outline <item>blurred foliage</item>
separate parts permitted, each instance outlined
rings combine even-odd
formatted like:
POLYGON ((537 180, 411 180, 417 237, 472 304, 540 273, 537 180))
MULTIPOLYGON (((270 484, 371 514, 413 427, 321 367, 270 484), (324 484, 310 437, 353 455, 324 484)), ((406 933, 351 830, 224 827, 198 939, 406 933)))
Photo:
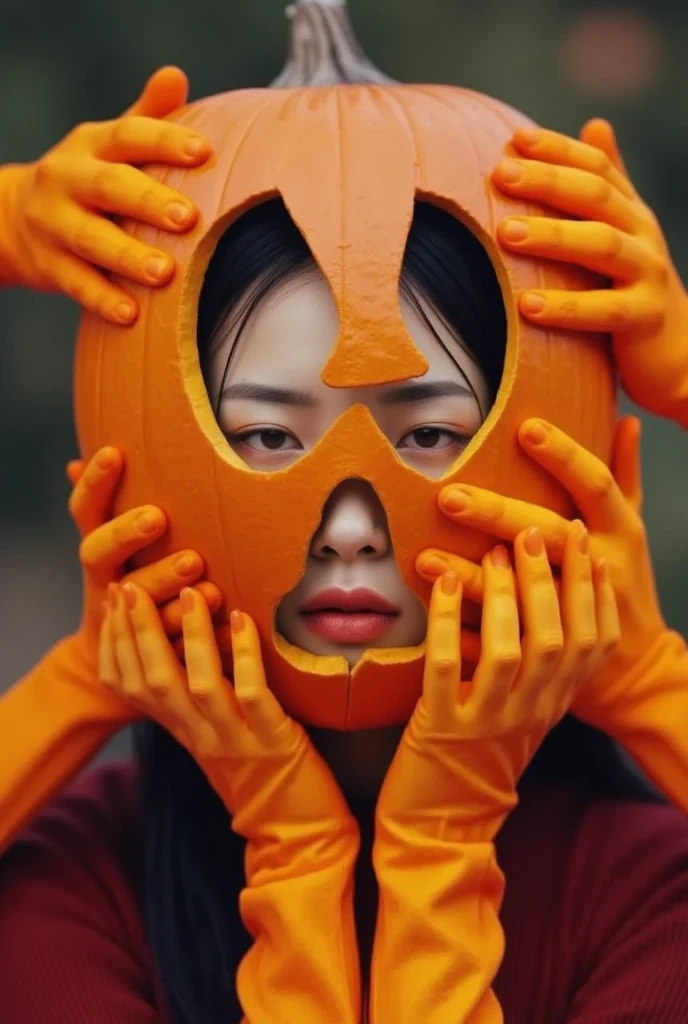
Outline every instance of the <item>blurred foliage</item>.
MULTIPOLYGON (((688 6, 671 0, 615 5, 651 20, 662 46, 661 72, 642 94, 604 99, 572 83, 565 71, 564 44, 577 18, 604 5, 583 0, 422 0, 349 0, 356 31, 369 55, 388 73, 400 79, 440 81, 464 85, 495 95, 549 126, 574 134, 589 116, 605 115, 615 123, 634 182, 661 218, 683 277, 688 269, 688 193, 684 184, 688 167, 688 92, 683 61, 688 45, 688 6)), ((80 121, 112 118, 132 101, 149 72, 166 62, 180 64, 191 77, 193 98, 237 87, 266 84, 281 70, 288 33, 280 0, 87 0, 1 0, 0 19, 0 162, 33 160, 80 121)), ((3 534, 55 552, 55 563, 62 565, 64 549, 76 547, 65 509, 67 489, 62 466, 75 452, 70 403, 71 353, 78 312, 64 299, 18 292, 0 293, 2 333, 0 360, 0 513, 3 534)), ((688 439, 671 425, 647 422, 644 447, 646 512, 665 611, 671 623, 688 633, 688 604, 684 601, 683 572, 688 572, 688 439)), ((75 558, 73 571, 50 595, 57 619, 64 621, 63 602, 71 601, 75 619, 78 611, 78 575, 75 558)), ((44 585, 40 574, 29 584, 37 592, 44 585)))

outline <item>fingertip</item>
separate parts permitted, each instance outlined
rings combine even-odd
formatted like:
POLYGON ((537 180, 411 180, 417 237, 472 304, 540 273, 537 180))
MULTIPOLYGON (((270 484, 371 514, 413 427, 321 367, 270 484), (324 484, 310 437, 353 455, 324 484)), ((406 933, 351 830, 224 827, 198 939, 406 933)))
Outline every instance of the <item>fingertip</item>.
POLYGON ((195 609, 195 590, 190 587, 184 587, 180 593, 180 601, 182 613, 183 616, 187 616, 193 613, 195 609))
POLYGON ((550 424, 538 418, 530 418, 521 425, 518 432, 519 440, 527 447, 539 447, 546 444, 551 432, 550 424))
POLYGON ((126 326, 132 325, 138 319, 138 306, 132 301, 119 301, 112 307, 107 307, 101 310, 95 310, 104 318, 115 325, 126 326))
POLYGON ((120 451, 115 447, 107 446, 100 449, 96 454, 95 459, 95 463, 98 469, 102 472, 108 474, 116 472, 121 468, 122 458, 120 451))
POLYGON ((545 313, 547 306, 547 302, 546 298, 542 293, 535 291, 527 291, 520 296, 519 303, 519 309, 526 317, 538 317, 545 313))

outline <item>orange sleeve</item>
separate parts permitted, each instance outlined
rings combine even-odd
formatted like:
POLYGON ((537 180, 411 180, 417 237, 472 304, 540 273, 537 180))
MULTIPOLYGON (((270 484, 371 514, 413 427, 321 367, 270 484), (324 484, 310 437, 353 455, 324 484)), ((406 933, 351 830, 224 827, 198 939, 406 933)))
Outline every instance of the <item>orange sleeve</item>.
POLYGON ((92 669, 80 655, 78 643, 74 637, 69 637, 59 643, 21 680, 12 687, 0 700, 0 853, 44 803, 73 778, 114 734, 127 723, 120 703, 93 679, 92 669))
POLYGON ((371 977, 370 1024, 446 1024, 503 1024, 502 1010, 491 988, 504 954, 504 938, 499 916, 505 880, 497 862, 493 842, 467 835, 465 843, 450 839, 432 839, 417 832, 406 834, 404 828, 377 826, 374 859, 380 894, 371 977))
POLYGON ((12 227, 14 222, 17 200, 17 189, 25 170, 25 165, 5 165, 0 167, 0 287, 20 285, 22 282, 16 266, 19 254, 15 252, 16 244, 12 227))
POLYGON ((586 721, 609 734, 627 750, 654 784, 680 809, 688 815, 688 650, 685 640, 677 632, 665 630, 630 674, 619 679, 618 683, 596 694, 594 705, 584 716, 586 721))
MULTIPOLYGON (((292 780, 314 768, 299 758, 274 770, 268 763, 263 781, 245 792, 232 819, 232 829, 247 840, 245 860, 246 885, 240 896, 240 912, 244 925, 254 941, 237 970, 237 989, 246 1024, 359 1024, 361 1012, 360 972, 353 906, 354 870, 360 843, 359 829, 342 796, 333 790, 331 806, 314 817, 307 806, 299 816, 292 814, 293 807, 285 794, 292 780)), ((221 797, 226 785, 209 777, 221 797)), ((308 790, 305 786, 299 798, 308 802, 308 790)), ((229 785, 236 790, 236 773, 229 785)), ((314 797, 312 805, 323 806, 314 797)))

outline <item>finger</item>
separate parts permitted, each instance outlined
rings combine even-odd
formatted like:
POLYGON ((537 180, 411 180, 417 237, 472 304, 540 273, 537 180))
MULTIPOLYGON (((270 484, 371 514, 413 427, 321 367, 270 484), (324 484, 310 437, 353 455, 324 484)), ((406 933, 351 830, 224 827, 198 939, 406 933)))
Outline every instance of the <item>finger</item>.
POLYGON ((581 141, 605 154, 612 164, 621 172, 635 195, 635 190, 628 174, 627 169, 619 148, 613 126, 606 119, 596 118, 590 120, 583 125, 580 134, 581 141))
POLYGON ((56 252, 50 266, 49 279, 56 290, 68 296, 84 309, 95 314, 116 325, 131 325, 138 317, 138 306, 135 300, 91 265, 69 252, 56 252))
POLYGON ((74 488, 83 475, 86 464, 83 460, 70 460, 67 464, 65 470, 67 479, 74 488))
POLYGON ((523 255, 576 264, 617 281, 631 281, 661 273, 665 264, 658 254, 631 235, 605 223, 586 221, 582 222, 562 220, 549 217, 522 217, 505 219, 498 227, 499 240, 506 248, 523 255))
POLYGON ((133 702, 141 702, 146 688, 143 669, 124 597, 118 586, 113 583, 108 586, 108 599, 112 624, 115 657, 122 690, 126 697, 133 702))
MULTIPOLYGON (((598 643, 598 631, 595 590, 589 550, 589 534, 583 523, 578 522, 573 525, 562 563, 560 606, 564 638, 564 650, 559 668, 562 682, 586 680, 598 643)), ((565 684, 562 689, 563 711, 567 710, 570 703, 570 693, 565 684)))
POLYGON ((664 312, 660 297, 647 287, 637 285, 620 289, 595 290, 575 292, 566 290, 526 291, 519 298, 519 310, 526 319, 541 326, 555 327, 566 330, 588 331, 614 334, 626 330, 652 328, 660 322, 664 312))
MULTIPOLYGON (((156 180, 142 170, 122 164, 113 164, 95 160, 83 162, 71 170, 70 196, 81 205, 131 219, 154 226, 166 231, 177 232, 189 229, 197 220, 197 210, 186 197, 156 180)), ((150 259, 159 256, 160 250, 149 248, 150 259)))
POLYGON ((566 166, 586 171, 604 178, 627 197, 633 198, 634 192, 625 174, 611 157, 607 150, 592 143, 587 139, 576 140, 557 132, 545 129, 518 129, 512 141, 516 150, 525 157, 553 164, 566 166))
POLYGON ((433 549, 427 549, 418 556, 416 563, 416 571, 427 581, 433 583, 446 572, 455 572, 462 585, 463 597, 476 603, 482 603, 483 595, 483 575, 481 566, 459 556, 433 549))
POLYGON ((643 496, 640 448, 642 428, 640 420, 633 416, 621 418, 617 424, 614 440, 611 463, 611 471, 621 493, 630 504, 636 513, 640 514, 643 503, 643 496))
MULTIPOLYGON (((290 739, 295 742, 303 735, 292 720, 288 718, 269 688, 265 674, 258 633, 252 618, 241 611, 233 611, 230 616, 234 674, 234 685, 237 700, 245 719, 253 734, 269 749, 290 739)), ((209 612, 204 610, 205 619, 210 622, 209 612)))
POLYGON ((140 95, 134 103, 125 113, 131 116, 142 116, 154 118, 162 118, 172 113, 187 102, 189 90, 189 82, 187 76, 180 68, 173 66, 164 66, 153 73, 146 82, 140 95))
POLYGON ((601 220, 624 231, 633 232, 641 219, 636 205, 606 179, 587 171, 530 160, 519 161, 511 159, 499 164, 493 173, 493 180, 502 192, 512 196, 537 202, 567 214, 586 220, 601 220))
POLYGON ((214 741, 214 732, 194 703, 188 688, 182 666, 165 634, 156 608, 147 593, 130 582, 122 587, 124 593, 144 675, 145 685, 152 695, 152 699, 162 710, 166 726, 175 738, 183 742, 182 737, 190 736, 199 745, 214 741))
POLYGON ((507 550, 499 545, 486 555, 482 564, 484 579, 484 596, 481 632, 481 655, 473 681, 473 699, 476 703, 478 712, 488 716, 493 709, 500 710, 517 680, 522 658, 520 634, 520 621, 517 601, 515 580, 507 550))
POLYGON ((121 454, 116 448, 106 447, 99 450, 93 458, 87 463, 75 485, 68 501, 69 513, 83 538, 102 525, 109 516, 116 488, 123 466, 123 459, 121 454))
MULTIPOLYGON (((159 610, 164 628, 167 635, 172 638, 182 633, 182 622, 183 618, 180 599, 175 599, 159 610)), ((216 615, 221 609, 223 605, 222 592, 212 583, 205 581, 196 582, 194 588, 205 602, 211 616, 216 615)), ((185 585, 190 585, 189 581, 185 585)))
POLYGON ((127 560, 162 536, 166 529, 166 520, 162 511, 154 506, 144 506, 128 511, 105 523, 86 536, 80 545, 79 556, 82 565, 95 581, 107 583, 121 568, 127 560))
POLYGON ((598 560, 593 566, 593 581, 594 585, 598 642, 595 658, 598 665, 603 663, 616 650, 621 638, 621 627, 616 596, 605 560, 598 560))
POLYGON ((120 676, 115 655, 112 617, 108 603, 104 601, 104 613, 100 629, 98 656, 98 676, 101 683, 109 688, 118 692, 122 692, 120 676))
POLYGON ((591 532, 620 529, 628 523, 629 512, 627 504, 608 467, 599 459, 557 428, 539 419, 529 419, 519 429, 519 441, 528 455, 553 476, 569 493, 591 532))
POLYGON ((433 587, 429 608, 423 680, 423 700, 428 724, 431 729, 441 732, 449 732, 451 722, 455 720, 460 696, 461 672, 461 652, 460 627, 462 592, 460 581, 455 573, 449 572, 441 576, 433 587))
MULTIPOLYGON (((54 237, 72 254, 80 260, 149 286, 158 286, 168 282, 174 270, 174 264, 170 256, 162 250, 154 249, 127 234, 119 227, 102 216, 86 212, 74 202, 64 208, 53 229, 54 237)), ((69 294, 84 306, 85 300, 82 293, 76 294, 73 289, 69 294)), ((85 270, 82 263, 80 269, 85 270)))
POLYGON ((122 583, 130 582, 146 591, 157 606, 178 597, 183 587, 191 585, 201 576, 205 568, 203 559, 194 550, 186 550, 168 556, 153 563, 131 571, 122 579, 122 583))
POLYGON ((538 529, 530 529, 516 537, 514 549, 517 583, 521 607, 523 637, 522 641, 523 659, 516 686, 524 689, 545 684, 560 662, 564 647, 564 636, 558 598, 542 535, 538 529))
POLYGON ((93 151, 99 159, 114 163, 135 164, 161 163, 184 166, 195 165, 207 159, 211 151, 211 147, 205 138, 186 126, 163 120, 148 117, 126 116, 99 125, 93 140, 93 151))
POLYGON ((185 588, 181 595, 184 654, 190 696, 228 750, 237 750, 241 743, 243 720, 236 694, 224 677, 221 660, 215 637, 213 624, 204 601, 192 588, 185 588))
POLYGON ((443 488, 439 496, 439 506, 443 513, 463 526, 470 526, 506 541, 513 542, 519 534, 532 527, 537 527, 544 537, 548 555, 557 565, 561 559, 570 528, 570 522, 552 511, 515 499, 507 498, 490 491, 468 485, 452 485, 443 488))

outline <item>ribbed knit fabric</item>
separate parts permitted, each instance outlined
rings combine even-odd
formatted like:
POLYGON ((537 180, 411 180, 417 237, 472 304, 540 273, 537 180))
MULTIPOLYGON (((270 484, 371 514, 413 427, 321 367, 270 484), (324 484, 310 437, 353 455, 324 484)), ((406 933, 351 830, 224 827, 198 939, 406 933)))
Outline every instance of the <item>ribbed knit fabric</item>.
MULTIPOLYGON (((508 951, 494 987, 508 1024, 684 1024, 688 1021, 688 822, 672 808, 633 802, 592 801, 582 790, 553 786, 528 789, 498 839, 498 855, 508 883, 502 914, 508 951)), ((161 1007, 137 898, 140 845, 135 770, 128 766, 113 766, 90 773, 48 807, 7 855, 0 871, 0 1023, 5 1024, 170 1024, 161 1007)))

